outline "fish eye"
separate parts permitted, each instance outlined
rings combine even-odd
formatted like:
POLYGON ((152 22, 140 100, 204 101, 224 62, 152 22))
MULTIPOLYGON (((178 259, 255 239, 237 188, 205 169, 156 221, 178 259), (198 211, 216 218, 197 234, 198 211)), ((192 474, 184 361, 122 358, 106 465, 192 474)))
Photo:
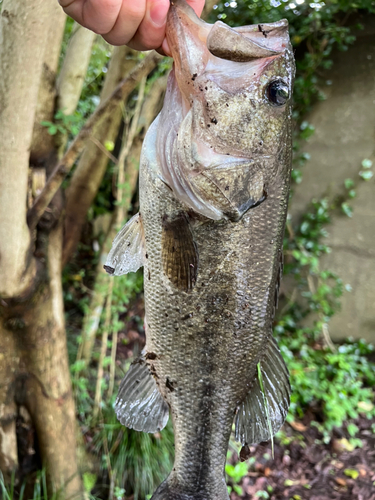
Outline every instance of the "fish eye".
POLYGON ((289 90, 287 85, 282 79, 278 79, 270 82, 266 89, 266 96, 270 103, 275 106, 281 106, 285 104, 289 97, 289 90))

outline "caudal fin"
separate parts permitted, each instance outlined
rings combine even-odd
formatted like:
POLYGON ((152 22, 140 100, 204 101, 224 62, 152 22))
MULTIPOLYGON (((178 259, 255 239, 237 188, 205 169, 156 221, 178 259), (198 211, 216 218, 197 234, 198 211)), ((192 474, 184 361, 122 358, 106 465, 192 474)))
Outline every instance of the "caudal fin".
POLYGON ((229 500, 229 497, 224 477, 212 486, 204 489, 206 491, 197 491, 197 486, 193 484, 190 488, 186 486, 181 485, 176 477, 172 473, 157 489, 150 500, 229 500))

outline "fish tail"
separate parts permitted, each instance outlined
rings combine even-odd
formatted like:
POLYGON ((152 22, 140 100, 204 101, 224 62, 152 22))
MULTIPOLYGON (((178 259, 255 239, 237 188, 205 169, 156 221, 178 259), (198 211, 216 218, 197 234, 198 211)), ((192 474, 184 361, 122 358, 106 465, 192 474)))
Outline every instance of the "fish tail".
POLYGON ((224 478, 208 492, 209 491, 192 491, 196 488, 189 488, 185 485, 179 484, 177 478, 171 475, 160 485, 153 495, 151 500, 230 500, 224 478))

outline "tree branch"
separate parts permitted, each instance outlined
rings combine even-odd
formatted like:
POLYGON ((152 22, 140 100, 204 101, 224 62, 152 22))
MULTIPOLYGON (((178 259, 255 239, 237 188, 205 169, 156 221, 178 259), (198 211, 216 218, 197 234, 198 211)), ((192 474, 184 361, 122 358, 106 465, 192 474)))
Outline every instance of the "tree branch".
MULTIPOLYGON (((125 98, 111 114, 101 121, 99 125, 95 126, 94 130, 85 146, 84 150, 78 161, 65 194, 66 198, 64 224, 63 261, 63 266, 67 262, 77 246, 89 209, 92 204, 104 176, 108 163, 109 155, 104 146, 107 141, 116 142, 125 106, 125 98)), ((138 53, 125 46, 121 46, 114 49, 100 96, 100 102, 104 102, 113 92, 119 83, 134 69, 138 61, 138 53)), ((117 158, 111 159, 117 165, 117 158)))
POLYGON ((60 186, 62 182, 71 169, 76 159, 83 149, 94 128, 102 119, 110 114, 117 106, 136 86, 141 78, 149 73, 156 65, 161 57, 157 53, 153 52, 145 57, 123 81, 118 86, 112 94, 106 101, 99 105, 97 109, 88 120, 55 168, 47 182, 46 186, 36 200, 32 208, 29 210, 27 219, 30 230, 34 229, 60 186))

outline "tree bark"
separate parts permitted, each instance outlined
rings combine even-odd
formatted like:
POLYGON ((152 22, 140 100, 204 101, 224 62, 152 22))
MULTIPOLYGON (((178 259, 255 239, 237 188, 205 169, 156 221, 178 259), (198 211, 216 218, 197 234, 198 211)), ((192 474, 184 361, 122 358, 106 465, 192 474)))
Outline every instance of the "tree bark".
POLYGON ((26 205, 29 157, 34 119, 41 73, 43 56, 47 33, 45 27, 50 6, 43 0, 3 0, 0 23, 0 99, 2 110, 0 114, 1 145, 0 150, 0 190, 1 194, 0 213, 0 294, 9 297, 19 293, 28 287, 32 278, 33 260, 30 256, 30 236, 26 221, 26 205))
MULTIPOLYGON (((93 141, 88 142, 75 170, 67 192, 65 219, 65 231, 63 255, 63 264, 66 264, 78 243, 82 228, 86 220, 87 212, 93 201, 106 170, 109 158, 93 141)), ((124 46, 115 48, 111 60, 101 95, 101 102, 106 100, 122 80, 136 64, 136 52, 124 46)), ((109 115, 96 127, 92 135, 102 145, 107 141, 115 142, 122 117, 121 102, 116 109, 109 115)))
MULTIPOLYGON (((18 466, 18 456, 17 449, 16 428, 17 406, 15 402, 15 388, 14 384, 15 378, 15 374, 19 361, 19 356, 15 338, 11 329, 11 323, 6 327, 0 328, 0 426, 0 469, 4 476, 6 483, 10 480, 12 472, 16 470, 18 466)), ((0 308, 6 306, 6 302, 2 299, 0 308)))
POLYGON ((38 247, 38 272, 31 287, 23 295, 10 299, 2 299, 0 307, 0 341, 3 347, 8 340, 8 349, 4 353, 9 359, 9 373, 2 381, 2 390, 5 379, 7 390, 5 396, 1 393, 0 408, 8 401, 13 409, 22 405, 28 409, 37 433, 39 450, 51 484, 57 488, 61 488, 59 498, 76 498, 82 494, 76 455, 75 410, 70 380, 65 332, 61 279, 61 246, 62 226, 57 226, 49 235, 40 233, 38 247))
POLYGON ((61 275, 62 226, 61 223, 49 233, 46 257, 48 264, 45 282, 40 285, 37 303, 24 311, 24 321, 28 326, 26 340, 22 345, 22 352, 25 370, 27 375, 25 387, 25 404, 31 416, 37 432, 39 448, 51 482, 54 486, 61 489, 60 498, 79 498, 82 492, 77 460, 76 422, 75 407, 71 385, 66 340, 61 275))
MULTIPOLYGON (((0 101, 1 105, 0 122, 1 139, 0 156, 0 190, 1 194, 0 215, 0 308, 7 308, 7 299, 23 292, 29 287, 33 279, 35 270, 35 262, 30 253, 30 235, 26 222, 26 206, 29 154, 38 90, 42 68, 42 58, 46 36, 43 30, 43 26, 47 19, 48 5, 42 0, 33 1, 29 0, 23 1, 5 0, 2 5, 0 21, 0 101)), ((16 411, 14 379, 19 360, 18 342, 11 329, 20 320, 14 315, 3 328, 0 341, 0 468, 6 478, 17 465, 17 448, 15 428, 16 411)))
POLYGON ((69 42, 63 64, 57 81, 58 95, 58 109, 62 110, 64 114, 69 115, 73 114, 76 109, 81 93, 82 88, 87 71, 92 51, 92 46, 96 36, 95 33, 75 23, 73 29, 72 35, 69 42))
POLYGON ((39 89, 30 156, 30 160, 31 164, 40 163, 47 159, 50 153, 54 148, 54 137, 49 134, 47 128, 40 124, 43 121, 54 121, 56 90, 56 80, 62 41, 63 37, 66 20, 66 15, 56 0, 45 0, 49 5, 49 12, 48 19, 50 20, 46 44, 45 46, 42 73, 39 89))

